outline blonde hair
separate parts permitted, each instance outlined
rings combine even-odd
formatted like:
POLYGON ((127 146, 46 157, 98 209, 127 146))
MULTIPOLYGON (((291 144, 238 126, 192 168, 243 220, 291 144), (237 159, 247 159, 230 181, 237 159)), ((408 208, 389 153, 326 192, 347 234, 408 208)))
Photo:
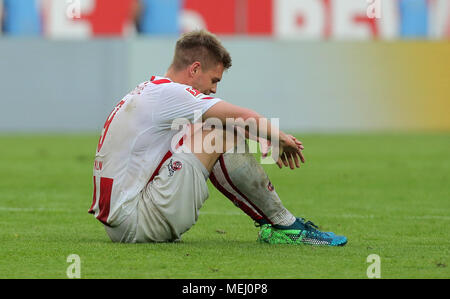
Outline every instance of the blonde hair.
POLYGON ((175 52, 172 65, 176 70, 181 70, 197 61, 201 63, 203 69, 208 69, 220 63, 222 63, 225 69, 229 69, 232 65, 232 60, 230 55, 215 35, 205 30, 197 30, 195 31, 189 32, 182 35, 176 44, 175 52))

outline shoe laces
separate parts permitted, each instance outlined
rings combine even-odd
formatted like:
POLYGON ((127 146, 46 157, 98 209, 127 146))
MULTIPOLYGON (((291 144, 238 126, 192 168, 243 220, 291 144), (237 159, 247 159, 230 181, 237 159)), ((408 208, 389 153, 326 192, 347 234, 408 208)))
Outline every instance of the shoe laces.
POLYGON ((317 234, 321 236, 326 234, 320 231, 318 226, 311 221, 305 221, 305 219, 303 218, 298 218, 305 226, 307 229, 309 231, 313 233, 317 234))
POLYGON ((306 226, 312 229, 317 230, 320 228, 311 221, 307 221, 305 224, 305 226, 306 226))

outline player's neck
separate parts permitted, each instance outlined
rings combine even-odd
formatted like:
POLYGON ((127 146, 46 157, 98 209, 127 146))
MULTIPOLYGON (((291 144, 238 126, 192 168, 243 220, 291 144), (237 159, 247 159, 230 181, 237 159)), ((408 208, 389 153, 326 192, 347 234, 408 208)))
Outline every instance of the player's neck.
POLYGON ((188 74, 184 71, 176 71, 172 68, 169 68, 169 69, 164 76, 169 79, 173 82, 181 84, 190 85, 191 85, 190 79, 188 74))

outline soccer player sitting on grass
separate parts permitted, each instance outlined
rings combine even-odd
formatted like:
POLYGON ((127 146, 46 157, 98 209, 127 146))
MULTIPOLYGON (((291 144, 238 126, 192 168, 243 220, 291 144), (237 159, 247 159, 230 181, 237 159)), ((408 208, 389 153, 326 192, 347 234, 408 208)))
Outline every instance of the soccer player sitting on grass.
POLYGON ((251 110, 234 105, 209 95, 215 93, 223 72, 231 67, 231 56, 215 36, 207 31, 202 30, 184 34, 177 42, 173 61, 164 77, 152 76, 150 80, 141 84, 118 104, 108 117, 98 143, 94 165, 94 198, 89 212, 104 224, 107 233, 112 241, 132 243, 141 242, 167 242, 180 240, 182 235, 196 223, 201 206, 209 196, 207 183, 208 177, 214 186, 255 221, 260 228, 257 240, 272 244, 302 244, 342 246, 348 242, 345 237, 320 231, 312 222, 296 217, 284 207, 262 167, 248 150, 245 138, 254 138, 258 141, 279 149, 280 154, 275 159, 279 167, 299 168, 304 161, 302 143, 292 136, 273 128, 268 119, 251 110), (237 120, 231 129, 227 124, 227 119, 242 120, 255 126, 254 134, 245 126, 240 126, 237 120), (235 151, 241 139, 245 140, 244 152, 235 151), (181 119, 191 123, 181 129, 176 125, 181 119), (215 120, 215 127, 203 125, 210 120, 215 120))

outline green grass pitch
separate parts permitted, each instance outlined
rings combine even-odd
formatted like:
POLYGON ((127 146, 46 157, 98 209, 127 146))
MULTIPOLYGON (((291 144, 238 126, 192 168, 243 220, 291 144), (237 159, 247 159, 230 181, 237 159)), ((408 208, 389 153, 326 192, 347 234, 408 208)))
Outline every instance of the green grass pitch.
POLYGON ((376 254, 381 257, 381 278, 450 278, 450 135, 446 133, 400 134, 297 135, 304 143, 307 163, 299 170, 279 169, 272 165, 264 166, 285 206, 297 215, 313 221, 324 230, 346 235, 349 240, 347 246, 340 248, 258 244, 256 240, 258 230, 250 219, 210 185, 210 197, 201 211, 198 223, 184 235, 182 242, 163 244, 113 244, 108 238, 100 222, 87 212, 92 202, 92 170, 94 153, 98 139, 97 135, 0 135, 0 278, 66 278, 67 257, 72 254, 80 255, 82 278, 367 278, 368 255, 376 254))

